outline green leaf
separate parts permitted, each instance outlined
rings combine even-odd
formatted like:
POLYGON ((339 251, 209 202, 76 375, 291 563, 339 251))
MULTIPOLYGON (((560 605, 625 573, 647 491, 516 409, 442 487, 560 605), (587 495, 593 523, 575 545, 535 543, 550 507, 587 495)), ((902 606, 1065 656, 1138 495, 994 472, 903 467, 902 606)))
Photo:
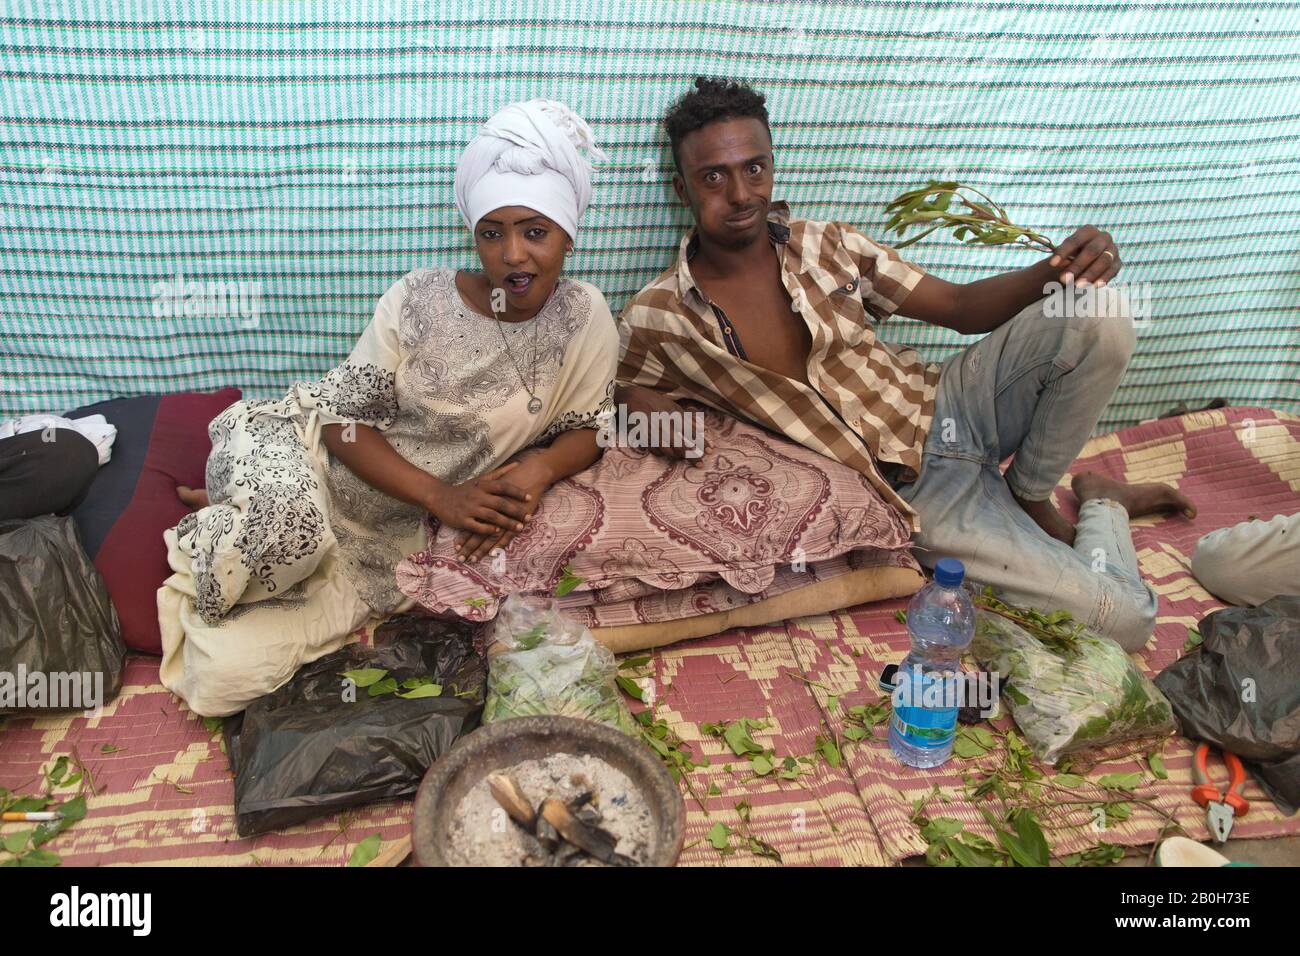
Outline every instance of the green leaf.
POLYGON ((742 718, 729 724, 723 732, 723 739, 737 756, 745 756, 751 753, 762 753, 764 749, 755 742, 750 735, 748 727, 749 723, 746 719, 742 718))
POLYGON ((750 757, 751 768, 757 775, 762 776, 769 774, 774 768, 772 761, 765 754, 758 754, 750 757))
POLYGON ((833 739, 818 737, 817 750, 832 768, 839 768, 841 761, 841 753, 839 748, 833 739))
POLYGON ((353 850, 347 863, 347 867, 363 867, 372 861, 378 854, 381 843, 381 834, 375 833, 360 841, 353 850))
POLYGON ((52 798, 27 796, 27 797, 20 798, 5 809, 14 812, 34 812, 43 810, 52 802, 52 798))
POLYGON ((1087 782, 1085 778, 1076 774, 1064 773, 1058 773, 1053 778, 1053 782, 1062 787, 1073 789, 1084 786, 1087 782))
POLYGON ((979 839, 970 834, 962 834, 955 837, 947 837, 942 841, 943 845, 957 864, 963 867, 988 867, 997 865, 999 857, 997 851, 986 841, 982 841, 988 848, 977 848, 967 841, 973 839, 979 839))
POLYGON ((126 750, 127 748, 105 743, 101 748, 101 753, 108 754, 114 753, 126 750))
POLYGON ((1023 809, 1015 814, 1014 825, 1021 844, 1033 858, 1037 861, 1037 865, 1047 867, 1050 862, 1050 848, 1040 826, 1029 810, 1023 809))
POLYGON ((35 832, 34 828, 27 830, 6 835, 3 840, 3 846, 6 851, 12 854, 19 854, 24 849, 35 832))
POLYGON ((863 728, 851 725, 844 727, 843 735, 846 740, 853 741, 860 741, 868 736, 868 732, 863 728))
POLYGON ((57 786, 64 776, 67 770, 68 764, 68 758, 65 756, 60 756, 55 762, 52 768, 47 772, 46 776, 51 785, 57 786))
POLYGON ((839 699, 837 695, 829 695, 827 698, 827 707, 828 711, 833 711, 839 706, 839 699))
POLYGON ((547 631, 544 623, 539 623, 524 634, 515 638, 515 645, 517 650, 532 650, 539 646, 547 637, 547 631))
POLYGON ((219 732, 222 728, 223 718, 217 717, 203 717, 202 721, 204 728, 211 734, 219 732))
POLYGON ((1004 692, 1012 701, 1018 705, 1028 705, 1030 702, 1028 697, 1015 688, 1008 685, 1004 687, 1004 692))
POLYGON ((37 849, 29 852, 19 858, 18 865, 22 867, 54 867, 61 865, 61 858, 49 850, 37 849))
POLYGON ((563 574, 558 583, 554 593, 556 597, 563 597, 572 591, 579 585, 585 581, 585 578, 575 575, 569 565, 566 564, 562 569, 563 574))
POLYGON ((412 689, 434 683, 432 676, 421 676, 402 681, 400 686, 404 689, 412 689))
POLYGON ((1121 821, 1127 820, 1132 814, 1133 810, 1133 805, 1127 802, 1118 802, 1112 804, 1107 807, 1106 812, 1110 819, 1121 821))
POLYGON ((398 690, 398 684, 395 678, 388 677, 368 686, 367 693, 369 697, 376 697, 394 693, 398 690))
POLYGON ((58 811, 62 813, 64 822, 70 824, 79 821, 85 817, 86 813, 86 798, 83 794, 64 803, 57 807, 58 811))
POLYGON ((636 669, 644 666, 652 660, 652 656, 642 656, 626 659, 618 664, 619 669, 636 669))
POLYGON ((771 859, 779 863, 783 862, 781 855, 773 846, 751 835, 746 836, 747 847, 751 853, 759 857, 771 859))
POLYGON ((404 699, 418 699, 438 697, 442 695, 442 686, 433 682, 420 685, 405 693, 399 692, 395 696, 404 699))
POLYGON ((1204 638, 1196 628, 1188 626, 1188 635, 1183 646, 1183 652, 1185 653, 1202 644, 1204 638))
POLYGON ((1097 782, 1102 786, 1108 789, 1114 789, 1133 792, 1142 782, 1142 774, 1138 771, 1128 773, 1113 773, 1101 777, 1097 782))
POLYGON ((720 850, 730 849, 729 840, 730 834, 734 832, 732 828, 718 821, 708 832, 707 838, 714 848, 720 850))
POLYGON ((928 842, 934 842, 961 832, 963 825, 961 821, 949 818, 935 818, 928 821, 921 829, 921 836, 928 842))
POLYGON ((1148 762, 1152 773, 1158 779, 1164 780, 1168 779, 1168 773, 1163 762, 1161 755, 1156 751, 1148 755, 1148 762))
POLYGON ((341 676, 352 681, 358 687, 369 687, 381 681, 387 674, 387 670, 372 668, 363 668, 343 672, 341 676))
POLYGON ((645 693, 641 686, 629 678, 622 675, 617 675, 615 679, 618 686, 626 693, 638 701, 645 702, 645 693))
POLYGON ((713 796, 718 796, 722 793, 721 789, 716 782, 711 784, 708 791, 708 795, 713 796))
POLYGON ((485 609, 488 603, 487 598, 481 597, 467 599, 465 603, 472 608, 479 609, 485 609))
POLYGON ((896 621, 902 624, 906 625, 907 621, 907 612, 903 610, 896 611, 894 616, 896 621))

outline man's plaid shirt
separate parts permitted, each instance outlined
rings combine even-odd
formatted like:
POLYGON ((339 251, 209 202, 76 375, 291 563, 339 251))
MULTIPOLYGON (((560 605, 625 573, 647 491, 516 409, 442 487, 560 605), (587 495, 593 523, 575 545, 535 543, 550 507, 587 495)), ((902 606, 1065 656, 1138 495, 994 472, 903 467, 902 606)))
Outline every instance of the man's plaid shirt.
POLYGON ((813 338, 807 367, 810 386, 750 363, 728 320, 695 283, 688 266, 698 244, 694 229, 681 240, 677 263, 627 302, 620 320, 621 352, 618 380, 643 385, 673 397, 697 400, 729 414, 755 422, 859 471, 917 530, 916 514, 893 490, 882 471, 905 482, 919 475, 924 441, 931 424, 939 366, 923 362, 914 350, 891 346, 878 340, 873 326, 895 312, 925 273, 890 247, 874 241, 845 223, 789 219, 788 205, 772 203, 767 230, 780 258, 783 282, 813 338))

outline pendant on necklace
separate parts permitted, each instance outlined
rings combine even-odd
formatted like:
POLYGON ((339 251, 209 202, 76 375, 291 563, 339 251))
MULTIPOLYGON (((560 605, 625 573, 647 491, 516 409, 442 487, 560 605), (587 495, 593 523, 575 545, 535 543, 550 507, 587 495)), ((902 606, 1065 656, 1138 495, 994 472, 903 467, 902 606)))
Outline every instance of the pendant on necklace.
POLYGON ((533 414, 536 414, 540 412, 543 406, 542 400, 534 396, 529 400, 527 407, 528 411, 533 414))

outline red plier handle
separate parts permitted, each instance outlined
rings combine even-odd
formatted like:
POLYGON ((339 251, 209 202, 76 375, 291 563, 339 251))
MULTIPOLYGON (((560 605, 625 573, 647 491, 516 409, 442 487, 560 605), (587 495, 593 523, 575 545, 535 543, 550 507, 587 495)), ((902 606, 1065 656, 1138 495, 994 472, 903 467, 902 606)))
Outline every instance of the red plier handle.
POLYGON ((1227 804, 1233 811, 1235 816, 1243 816, 1249 811, 1249 803, 1244 797, 1241 792, 1245 782, 1245 770, 1240 760, 1234 753, 1222 751, 1223 761, 1229 773, 1229 784, 1226 790, 1221 790, 1210 778, 1208 771, 1208 758, 1209 748, 1207 744, 1203 743, 1196 748, 1193 767, 1194 786, 1192 790, 1193 799, 1202 807, 1211 801, 1227 804))

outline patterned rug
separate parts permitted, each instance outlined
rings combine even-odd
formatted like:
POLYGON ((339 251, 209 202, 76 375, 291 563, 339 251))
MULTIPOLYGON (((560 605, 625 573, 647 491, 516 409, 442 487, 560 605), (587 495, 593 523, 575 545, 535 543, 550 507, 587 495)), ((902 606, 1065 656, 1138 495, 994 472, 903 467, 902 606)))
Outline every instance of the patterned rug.
MULTIPOLYGON (((743 829, 777 850, 786 864, 886 865, 925 851, 927 845, 910 819, 914 804, 939 784, 930 814, 962 820, 970 831, 989 836, 976 806, 963 796, 963 776, 1000 762, 1000 754, 953 760, 938 771, 915 771, 897 764, 884 741, 883 725, 872 738, 845 744, 838 768, 817 756, 794 781, 755 775, 702 725, 751 718, 768 724, 752 735, 779 758, 812 756, 818 735, 843 737, 847 707, 876 702, 875 678, 886 663, 901 659, 907 648, 906 629, 894 617, 906 602, 899 600, 725 634, 664 649, 653 654, 658 715, 711 763, 691 773, 687 843, 681 862, 688 865, 776 865, 744 848, 724 855, 706 837, 717 822, 736 829, 729 844, 741 846, 743 829), (747 825, 736 806, 749 803, 747 825)), ((234 830, 231 777, 217 737, 157 684, 157 659, 132 657, 121 693, 98 717, 11 718, 0 732, 0 787, 33 793, 41 771, 62 755, 77 756, 95 781, 87 817, 47 844, 67 864, 341 865, 360 839, 379 832, 386 846, 409 830, 410 801, 386 802, 252 839, 238 840, 234 830)), ((1150 423, 1096 439, 1088 445, 1074 470, 1098 470, 1128 481, 1166 481, 1180 486, 1200 507, 1198 518, 1141 519, 1133 524, 1143 574, 1162 596, 1156 637, 1136 659, 1151 676, 1180 656, 1189 626, 1220 605, 1196 583, 1187 570, 1196 539, 1207 531, 1248 518, 1300 511, 1300 419, 1262 409, 1236 408, 1150 423)), ((1191 745, 1173 737, 1162 752, 1169 779, 1157 780, 1123 744, 1089 758, 1088 775, 1144 771, 1134 798, 1173 815, 1192 837, 1206 840, 1203 812, 1189 800, 1191 745)), ((1102 840, 1117 845, 1144 845, 1156 840, 1165 821, 1155 810, 1139 805, 1128 819, 1096 832, 1086 811, 1075 829, 1052 829, 1048 835, 1057 856, 1082 850, 1102 840)), ((1234 825, 1234 837, 1300 835, 1300 816, 1282 817, 1252 781, 1247 789, 1251 813, 1234 825)), ((1074 504, 1065 479, 1057 503, 1071 517, 1074 504)))

